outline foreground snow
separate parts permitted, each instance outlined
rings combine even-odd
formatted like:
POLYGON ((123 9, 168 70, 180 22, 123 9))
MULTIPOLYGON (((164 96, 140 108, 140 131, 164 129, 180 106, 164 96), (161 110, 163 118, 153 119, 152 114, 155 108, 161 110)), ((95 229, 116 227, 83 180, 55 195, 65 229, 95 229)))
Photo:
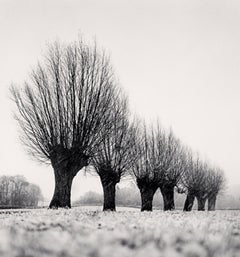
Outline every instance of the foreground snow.
POLYGON ((165 256, 172 257, 178 257, 182 256, 193 257, 217 257, 240 256, 240 211, 195 212, 189 213, 184 213, 180 211, 170 212, 155 211, 152 213, 142 213, 137 209, 129 209, 119 208, 116 213, 103 213, 99 207, 93 208, 81 207, 68 210, 33 210, 10 213, 1 212, 0 217, 0 256, 10 257, 15 256, 21 257, 28 256, 63 256, 118 257, 132 256, 145 257, 165 256))

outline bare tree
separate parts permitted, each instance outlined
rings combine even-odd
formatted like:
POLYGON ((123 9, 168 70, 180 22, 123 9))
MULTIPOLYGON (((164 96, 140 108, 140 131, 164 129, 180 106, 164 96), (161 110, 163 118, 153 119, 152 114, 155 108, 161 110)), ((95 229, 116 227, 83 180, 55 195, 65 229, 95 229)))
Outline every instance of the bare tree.
POLYGON ((10 178, 12 177, 9 176, 1 176, 0 179, 0 204, 3 205, 9 205, 10 201, 11 189, 11 182, 10 178))
POLYGON ((131 155, 131 150, 134 145, 134 139, 136 131, 136 127, 129 122, 129 117, 128 104, 127 99, 123 93, 117 102, 115 101, 110 118, 109 129, 109 133, 105 133, 100 136, 104 139, 97 149, 97 154, 93 157, 91 162, 100 178, 102 184, 104 197, 103 208, 104 211, 108 210, 112 211, 116 211, 115 201, 115 197, 116 185, 120 180, 126 174, 135 158, 135 156, 131 155))
POLYGON ((39 186, 35 184, 32 184, 30 183, 26 190, 27 192, 28 206, 32 206, 37 207, 39 202, 43 200, 43 196, 39 186))
POLYGON ((19 207, 32 206, 37 207, 38 203, 42 198, 41 190, 40 189, 37 185, 29 183, 25 178, 25 177, 17 175, 18 176, 1 176, 0 179, 0 208, 3 207, 19 207))
POLYGON ((163 197, 164 209, 166 211, 175 209, 174 198, 174 189, 178 184, 184 171, 185 165, 185 158, 184 149, 181 144, 179 140, 173 135, 172 131, 168 132, 164 132, 160 133, 159 128, 156 135, 157 155, 158 167, 159 171, 162 175, 161 176, 161 180, 159 184, 161 192, 163 197))
POLYGON ((24 205, 26 204, 23 202, 29 202, 26 200, 27 196, 27 189, 29 185, 29 182, 27 182, 26 178, 22 176, 17 175, 17 176, 10 177, 10 181, 12 186, 11 193, 11 204, 15 206, 19 206, 24 205))
POLYGON ((141 163, 147 162, 149 165, 143 165, 139 170, 135 171, 135 175, 138 179, 137 180, 141 185, 143 178, 139 179, 138 177, 143 177, 143 175, 149 179, 149 177, 152 177, 154 181, 154 184, 158 183, 163 197, 164 206, 164 210, 172 210, 175 208, 174 201, 174 188, 179 182, 185 167, 185 159, 184 150, 179 140, 174 135, 170 129, 170 131, 164 130, 157 122, 157 126, 153 126, 147 131, 146 127, 144 128, 145 132, 142 141, 143 141, 142 146, 140 144, 140 148, 139 152, 143 155, 140 157, 141 163))
POLYGON ((189 150, 187 157, 187 162, 185 170, 183 175, 182 182, 185 188, 186 194, 187 192, 187 197, 184 206, 184 211, 191 211, 192 209, 195 197, 197 198, 198 204, 198 210, 204 210, 207 197, 208 187, 207 180, 207 176, 208 164, 204 162, 201 161, 198 155, 197 156, 193 156, 193 155, 189 150))
POLYGON ((213 168, 209 174, 208 177, 208 211, 215 211, 217 195, 222 192, 225 188, 226 182, 225 178, 224 173, 221 169, 217 168, 213 168))
POLYGON ((52 165, 55 177, 55 188, 53 197, 49 207, 51 208, 66 207, 71 207, 70 201, 72 181, 76 174, 84 167, 88 165, 89 158, 94 156, 95 152, 102 140, 101 135, 106 128, 106 126, 111 120, 109 119, 113 103, 117 97, 115 80, 112 68, 109 59, 104 52, 97 49, 96 44, 92 46, 86 44, 81 40, 68 45, 64 45, 59 43, 55 43, 50 46, 48 53, 43 64, 38 64, 37 68, 33 70, 30 82, 26 82, 23 90, 16 87, 11 88, 12 95, 17 107, 16 116, 21 128, 22 134, 22 141, 27 148, 29 153, 40 161, 52 165))
POLYGON ((186 192, 187 196, 184 207, 184 211, 191 211, 195 198, 197 199, 198 207, 198 211, 204 211, 206 202, 208 199, 208 210, 215 210, 216 198, 219 192, 221 192, 225 187, 225 179, 223 171, 219 168, 213 167, 206 161, 201 161, 198 155, 193 155, 191 151, 188 151, 186 161, 185 171, 184 172, 180 183, 181 193, 186 192))
MULTIPOLYGON (((136 141, 133 149, 133 153, 138 159, 133 163, 132 168, 133 173, 136 178, 137 185, 140 191, 141 197, 142 206, 141 207, 141 211, 152 211, 152 203, 154 195, 158 188, 163 175, 159 170, 158 151, 161 146, 157 146, 156 139, 159 135, 156 135, 156 132, 154 128, 148 129, 145 124, 142 127, 141 132, 138 133, 139 137, 136 141)), ((159 129, 157 132, 160 133, 164 133, 159 129)))

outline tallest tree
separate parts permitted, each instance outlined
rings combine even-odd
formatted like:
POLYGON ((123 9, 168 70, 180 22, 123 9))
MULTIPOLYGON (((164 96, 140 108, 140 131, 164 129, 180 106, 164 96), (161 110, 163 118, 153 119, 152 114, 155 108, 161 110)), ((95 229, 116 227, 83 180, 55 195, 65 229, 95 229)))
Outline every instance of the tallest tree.
POLYGON ((29 153, 41 162, 53 165, 55 180, 55 187, 54 194, 49 207, 51 208, 66 207, 71 207, 71 188, 73 179, 82 168, 88 165, 90 159, 95 155, 95 151, 101 143, 102 139, 101 135, 108 133, 109 125, 109 119, 113 104, 118 96, 118 91, 110 61, 103 51, 99 51, 95 45, 89 45, 81 40, 67 45, 56 42, 49 46, 47 54, 42 63, 39 63, 36 68, 32 70, 31 76, 28 82, 25 82, 24 87, 11 87, 11 93, 17 107, 15 115, 21 129, 21 138, 29 153))

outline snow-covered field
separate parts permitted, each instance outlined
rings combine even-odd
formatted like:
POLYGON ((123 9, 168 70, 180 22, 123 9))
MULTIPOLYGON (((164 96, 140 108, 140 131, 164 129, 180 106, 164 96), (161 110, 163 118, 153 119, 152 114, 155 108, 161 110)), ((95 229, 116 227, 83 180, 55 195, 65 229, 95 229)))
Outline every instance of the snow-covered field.
POLYGON ((105 213, 101 212, 101 207, 81 207, 68 210, 49 210, 43 209, 9 213, 10 212, 1 212, 0 217, 0 256, 9 257, 16 256, 20 257, 29 256, 39 257, 50 256, 63 256, 116 257, 123 257, 127 256, 148 257, 162 256, 175 257, 185 256, 190 257, 217 257, 240 256, 240 211, 232 211, 198 212, 184 213, 180 211, 170 212, 154 211, 151 213, 142 213, 137 209, 118 208, 117 213, 105 213))

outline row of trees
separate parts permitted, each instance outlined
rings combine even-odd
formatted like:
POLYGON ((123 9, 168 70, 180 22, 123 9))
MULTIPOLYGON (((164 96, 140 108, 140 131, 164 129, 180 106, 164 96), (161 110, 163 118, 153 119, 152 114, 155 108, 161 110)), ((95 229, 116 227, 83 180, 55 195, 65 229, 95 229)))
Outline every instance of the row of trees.
MULTIPOLYGON (((116 206, 133 207, 137 208, 141 207, 141 201, 140 192, 134 180, 129 181, 125 181, 121 184, 117 184, 116 189, 116 206)), ((230 193, 219 194, 216 206, 216 208, 223 210, 240 209, 240 199, 239 192, 231 192, 232 188, 230 187, 228 191, 230 193)), ((71 204, 74 206, 103 206, 103 193, 94 191, 89 191, 82 195, 76 200, 71 204)), ((186 198, 186 193, 178 193, 178 188, 175 188, 174 193, 174 197, 175 209, 179 210, 183 209, 186 198)), ((160 189, 158 189, 155 194, 153 200, 153 209, 163 209, 164 207, 162 195, 160 189)), ((193 209, 197 210, 197 201, 194 201, 193 209)))
POLYGON ((42 200, 42 196, 40 188, 36 185, 28 182, 27 181, 23 176, 1 176, 0 179, 0 208, 3 207, 34 207, 38 206, 38 201, 42 200))
MULTIPOLYGON (((55 177, 55 190, 49 208, 71 207, 71 190, 72 182, 77 173, 84 167, 88 167, 88 171, 94 170, 99 176, 103 187, 104 197, 104 210, 115 210, 115 187, 123 176, 134 176, 141 193, 142 203, 142 210, 151 210, 154 193, 160 187, 164 200, 164 210, 174 209, 174 187, 178 187, 187 193, 186 210, 190 210, 193 199, 205 199, 207 190, 209 199, 209 189, 210 177, 215 178, 217 173, 222 174, 207 166, 198 164, 198 159, 194 158, 171 132, 167 132, 158 126, 150 128, 137 119, 131 121, 127 97, 118 85, 109 58, 104 51, 98 50, 96 44, 92 45, 86 44, 83 39, 68 45, 55 43, 49 47, 46 57, 32 72, 30 81, 26 82, 23 91, 17 87, 11 87, 11 92, 17 107, 16 116, 22 130, 22 140, 30 154, 42 162, 52 165, 55 177), (191 180, 195 173, 209 178, 199 182, 201 191, 191 187, 195 183, 195 179, 191 180)), ((217 193, 212 193, 212 201, 214 206, 214 200, 217 193)))
POLYGON ((223 171, 217 167, 212 167, 206 162, 201 161, 197 155, 194 159, 192 156, 188 156, 187 168, 183 174, 181 181, 184 189, 187 194, 187 196, 184 207, 184 211, 191 211, 195 197, 197 200, 198 206, 198 210, 204 210, 206 201, 208 200, 208 210, 212 211, 215 210, 216 202, 217 195, 225 189, 225 179, 223 171))
POLYGON ((205 203, 208 198, 208 210, 215 210, 216 198, 219 192, 224 189, 225 183, 224 175, 222 170, 207 163, 202 161, 197 154, 193 154, 192 151, 182 144, 179 139, 175 137, 172 131, 168 131, 161 128, 158 124, 156 127, 152 126, 151 128, 143 127, 139 142, 135 144, 134 155, 138 156, 137 161, 132 163, 133 168, 132 169, 133 173, 136 178, 137 184, 141 194, 142 206, 141 210, 152 210, 152 203, 153 197, 157 189, 160 188, 164 204, 164 210, 172 210, 175 208, 174 201, 174 190, 176 187, 179 193, 186 193, 187 196, 184 207, 184 211, 191 211, 195 197, 198 203, 198 210, 205 210, 205 203))

